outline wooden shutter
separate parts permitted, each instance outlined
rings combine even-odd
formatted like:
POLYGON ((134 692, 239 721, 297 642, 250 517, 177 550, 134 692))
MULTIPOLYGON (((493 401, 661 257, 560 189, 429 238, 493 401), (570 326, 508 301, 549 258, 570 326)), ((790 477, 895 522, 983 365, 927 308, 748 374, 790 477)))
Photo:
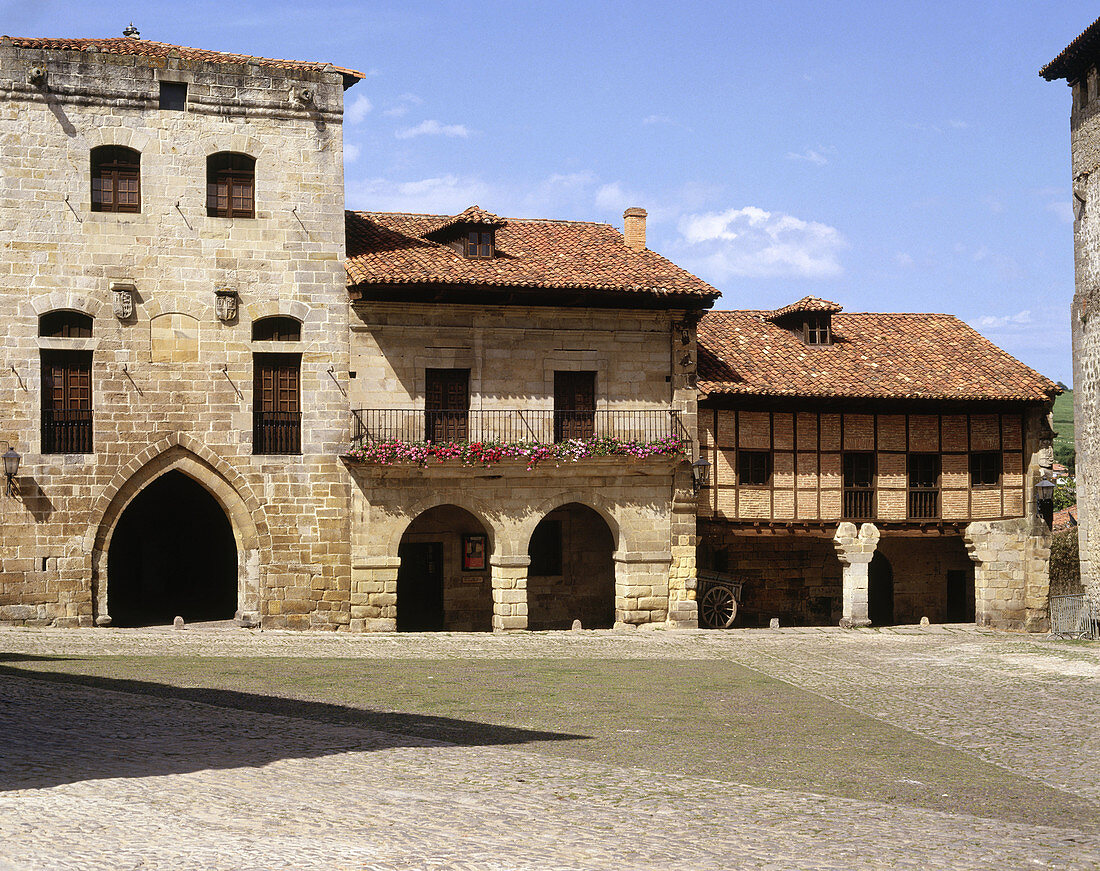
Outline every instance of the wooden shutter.
POLYGON ((587 371, 568 372, 556 371, 554 400, 555 418, 555 441, 592 438, 594 432, 595 402, 595 372, 587 371))
POLYGON ((254 453, 273 454, 301 453, 300 354, 256 354, 254 372, 254 453))
POLYGON ((92 356, 90 352, 53 352, 42 354, 42 449, 44 453, 86 453, 92 451, 92 409, 91 372, 92 356))
POLYGON ((469 378, 469 369, 426 369, 425 392, 426 438, 434 443, 464 441, 468 440, 469 378))

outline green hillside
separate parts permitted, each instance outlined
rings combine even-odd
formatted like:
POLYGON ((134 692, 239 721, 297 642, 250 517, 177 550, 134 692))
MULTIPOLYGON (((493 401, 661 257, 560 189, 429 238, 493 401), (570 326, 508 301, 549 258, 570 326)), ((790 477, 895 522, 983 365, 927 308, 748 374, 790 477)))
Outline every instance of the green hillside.
POLYGON ((1056 398, 1053 409, 1053 428, 1058 434, 1054 441, 1055 460, 1065 465, 1072 473, 1074 469, 1074 429, 1073 406, 1073 390, 1068 390, 1056 398))

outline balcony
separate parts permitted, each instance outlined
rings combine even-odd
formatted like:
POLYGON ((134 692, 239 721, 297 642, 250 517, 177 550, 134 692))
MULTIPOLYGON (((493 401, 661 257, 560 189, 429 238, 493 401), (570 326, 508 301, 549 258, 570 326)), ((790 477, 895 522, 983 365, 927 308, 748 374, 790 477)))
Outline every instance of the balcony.
POLYGON ((908 518, 921 520, 930 519, 938 519, 940 514, 939 505, 939 489, 911 489, 908 494, 908 518))
POLYGON ((874 518, 874 490, 869 488, 845 488, 843 495, 843 517, 847 520, 870 520, 874 518))
POLYGON ((301 413, 284 411, 255 411, 254 415, 253 438, 253 455, 292 455, 301 453, 301 413))
POLYGON ((359 409, 352 411, 351 432, 353 446, 382 442, 419 443, 423 442, 444 443, 478 442, 549 445, 572 439, 608 438, 623 442, 651 443, 666 439, 688 439, 678 411, 670 409, 652 409, 632 411, 557 411, 550 409, 503 409, 460 411, 425 409, 359 409))
POLYGON ((93 412, 89 409, 80 410, 66 409, 42 409, 42 454, 75 454, 92 452, 92 432, 93 412))

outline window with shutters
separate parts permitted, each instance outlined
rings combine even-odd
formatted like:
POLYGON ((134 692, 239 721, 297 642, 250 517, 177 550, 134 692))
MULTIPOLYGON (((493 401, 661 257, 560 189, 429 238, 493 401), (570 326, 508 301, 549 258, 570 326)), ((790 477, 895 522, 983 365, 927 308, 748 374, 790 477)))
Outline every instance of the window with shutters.
POLYGON ((301 454, 300 354, 273 354, 259 353, 254 355, 254 411, 253 454, 301 454))
POLYGON ((426 439, 434 443, 463 442, 468 440, 469 396, 469 369, 426 369, 425 382, 425 427, 426 439))
POLYGON ((843 511, 845 519, 873 519, 875 465, 875 457, 873 453, 862 453, 850 452, 843 454, 843 511))
POLYGON ((465 244, 465 253, 468 258, 488 259, 494 256, 494 231, 490 230, 472 230, 468 232, 465 244))
POLYGON ((227 152, 220 152, 207 157, 207 197, 208 215, 212 217, 241 218, 254 218, 255 171, 255 159, 249 155, 227 152))
POLYGON ((65 454, 88 453, 92 452, 92 429, 91 352, 75 351, 43 351, 41 356, 42 390, 41 429, 42 454, 65 454))
POLYGON ((585 439, 592 438, 594 434, 595 408, 595 385, 596 373, 591 371, 556 371, 554 382, 554 440, 558 442, 574 439, 585 439))
POLYGON ((940 513, 939 498, 941 459, 939 454, 929 453, 910 453, 907 459, 908 485, 908 515, 910 519, 937 519, 940 513))
POLYGON ((121 146, 101 146, 91 150, 91 211, 133 213, 140 213, 140 152, 121 146))

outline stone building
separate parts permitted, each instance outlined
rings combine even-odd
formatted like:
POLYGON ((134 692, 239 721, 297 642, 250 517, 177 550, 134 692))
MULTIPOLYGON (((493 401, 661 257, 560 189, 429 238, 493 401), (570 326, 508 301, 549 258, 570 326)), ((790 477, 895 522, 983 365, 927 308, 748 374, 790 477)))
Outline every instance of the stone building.
POLYGON ((339 454, 347 440, 347 300, 345 286, 341 122, 344 90, 362 76, 330 65, 273 60, 177 47, 135 38, 63 40, 3 38, 0 43, 0 313, 6 332, 0 386, 0 446, 23 454, 11 495, 0 500, 0 620, 62 626, 237 617, 243 624, 331 628, 349 623, 350 580, 349 485, 339 454))
MULTIPOLYGON (((843 313, 836 303, 809 297, 775 311, 718 311, 706 313, 699 326, 699 440, 715 471, 698 500, 701 565, 742 579, 741 624, 760 625, 777 616, 782 623, 846 625, 973 621, 998 628, 1043 631, 1047 620, 1049 529, 1035 511, 1034 484, 1052 460, 1048 415, 1058 388, 950 315, 843 313)), ((711 621, 706 589, 702 591, 701 616, 711 621)))
POLYGON ((1093 602, 1100 602, 1100 316, 1100 172, 1095 171, 1100 164, 1100 22, 1099 18, 1040 72, 1047 81, 1064 80, 1073 89, 1070 116, 1072 190, 1074 219, 1075 289, 1071 313, 1076 463, 1081 577, 1086 593, 1093 602))

